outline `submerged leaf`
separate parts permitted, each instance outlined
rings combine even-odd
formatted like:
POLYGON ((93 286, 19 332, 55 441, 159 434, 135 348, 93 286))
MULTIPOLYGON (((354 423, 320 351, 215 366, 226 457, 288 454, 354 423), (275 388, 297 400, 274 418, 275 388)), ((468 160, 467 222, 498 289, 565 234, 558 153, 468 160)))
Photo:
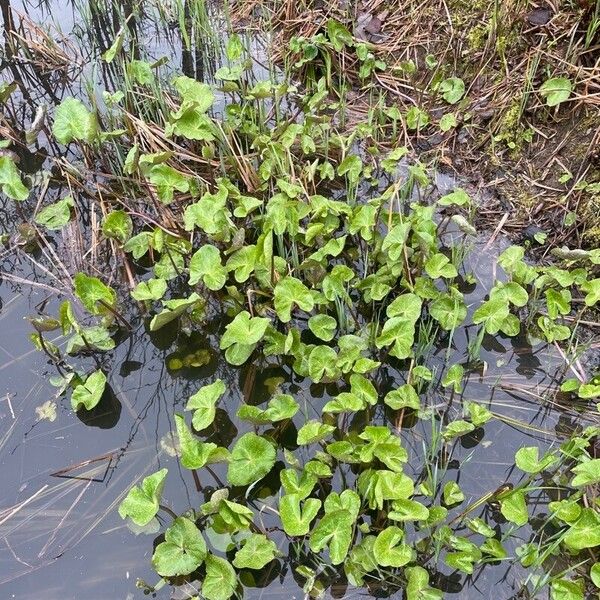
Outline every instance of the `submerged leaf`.
POLYGON ((68 196, 67 197, 43 208, 35 217, 35 222, 46 227, 48 230, 58 230, 65 226, 71 219, 71 210, 74 205, 73 197, 68 196))

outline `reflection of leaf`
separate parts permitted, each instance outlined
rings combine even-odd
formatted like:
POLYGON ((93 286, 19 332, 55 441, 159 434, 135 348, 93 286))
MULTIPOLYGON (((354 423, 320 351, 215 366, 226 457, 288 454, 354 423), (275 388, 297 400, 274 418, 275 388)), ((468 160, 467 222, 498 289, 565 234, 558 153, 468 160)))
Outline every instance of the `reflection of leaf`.
POLYGON ((254 433, 248 432, 238 439, 233 448, 227 474, 228 480, 232 485, 239 486, 244 486, 255 482, 261 479, 269 473, 275 463, 276 457, 276 450, 270 442, 254 433))
POLYGON ((157 546, 152 558, 152 564, 159 575, 169 577, 180 575, 186 575, 197 569, 202 563, 207 555, 206 543, 194 522, 184 517, 178 517, 165 532, 165 541, 157 546))
POLYGON ((161 470, 143 479, 140 486, 134 486, 128 493, 119 506, 118 511, 120 516, 124 519, 129 516, 135 524, 141 527, 146 526, 156 515, 159 509, 160 499, 166 476, 168 472, 166 468, 161 470))

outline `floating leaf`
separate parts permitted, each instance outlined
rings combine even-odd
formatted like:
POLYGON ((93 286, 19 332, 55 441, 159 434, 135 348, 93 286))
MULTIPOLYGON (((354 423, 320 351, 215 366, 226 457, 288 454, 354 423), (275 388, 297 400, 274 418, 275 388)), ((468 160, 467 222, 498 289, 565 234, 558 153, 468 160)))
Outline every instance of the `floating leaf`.
POLYGON ((483 324, 486 332, 491 335, 497 334, 509 313, 509 309, 508 302, 502 298, 494 298, 485 302, 478 307, 473 314, 473 323, 478 324, 483 324))
POLYGON ((449 506, 463 502, 465 500, 465 496, 457 483, 453 481, 449 481, 444 485, 443 492, 443 499, 445 504, 449 506))
POLYGON ((253 534, 245 541, 244 545, 236 554, 233 564, 236 568, 248 568, 258 570, 266 566, 277 554, 277 544, 262 534, 253 534))
POLYGON ((199 469, 210 463, 216 462, 226 457, 228 453, 224 448, 219 449, 217 445, 213 443, 204 443, 199 440, 195 439, 187 425, 183 416, 176 414, 175 417, 176 428, 180 446, 180 459, 182 466, 188 469, 199 469))
POLYGON ((315 336, 324 341, 331 341, 334 337, 337 324, 335 318, 324 314, 321 314, 310 317, 308 324, 309 328, 315 336))
POLYGON ((280 320, 285 323, 291 321, 291 312, 294 305, 296 305, 304 311, 309 312, 314 308, 314 299, 308 288, 299 280, 291 276, 287 276, 280 280, 277 284, 274 291, 274 307, 280 320))
POLYGON ((156 331, 170 323, 181 316, 189 309, 195 305, 202 299, 194 292, 189 297, 180 299, 174 299, 163 302, 163 310, 152 318, 150 325, 150 331, 156 331))
POLYGON ((351 513, 346 510, 337 510, 333 512, 325 514, 311 533, 309 542, 311 551, 318 552, 328 546, 331 561, 333 565, 341 564, 347 556, 352 541, 354 520, 351 513))
POLYGON ((319 442, 325 439, 335 431, 335 426, 325 424, 317 420, 310 420, 301 427, 297 435, 297 441, 298 445, 307 445, 319 442))
POLYGON ((66 145, 74 140, 89 143, 93 142, 97 136, 98 130, 97 122, 95 114, 89 111, 79 99, 69 97, 64 99, 56 109, 54 122, 52 130, 55 137, 59 143, 66 145))
POLYGON ((455 363, 447 370, 443 377, 441 382, 444 387, 452 386, 455 393, 460 393, 462 389, 462 380, 464 376, 464 370, 463 366, 459 363, 455 363))
POLYGON ((441 600, 444 596, 443 592, 429 586, 429 574, 427 570, 419 566, 405 568, 405 574, 407 578, 406 596, 407 600, 441 600))
POLYGON ((229 483, 236 486, 244 486, 255 482, 261 479, 269 473, 275 463, 276 457, 276 450, 270 442, 254 433, 250 432, 240 437, 235 444, 231 453, 231 458, 228 469, 227 476, 229 483))
POLYGON ((206 244, 199 249, 192 257, 190 263, 190 277, 189 281, 190 285, 196 285, 201 279, 210 290, 217 291, 221 289, 225 284, 227 279, 227 272, 225 268, 222 264, 219 250, 214 245, 206 244))
POLYGON ((131 292, 132 297, 136 300, 141 302, 144 301, 153 301, 160 300, 165 294, 167 290, 167 282, 163 279, 154 279, 153 278, 140 282, 131 292))
POLYGON ((194 410, 192 421, 192 425, 197 432, 207 428, 213 423, 216 413, 216 405, 221 396, 223 395, 226 389, 225 383, 220 379, 217 380, 211 384, 203 386, 194 394, 189 399, 185 411, 194 410))
POLYGON ((518 468, 527 473, 535 474, 541 472, 549 466, 556 462, 557 458, 551 454, 547 454, 539 461, 539 447, 523 447, 518 450, 515 455, 515 463, 518 468))
POLYGON ((420 400, 413 386, 409 384, 404 384, 397 389, 391 391, 385 396, 384 401, 388 406, 394 410, 398 410, 408 408, 415 410, 419 410, 421 406, 420 400))
POLYGON ((529 519, 524 491, 516 489, 504 494, 498 498, 501 506, 501 513, 507 520, 512 522, 519 526, 525 525, 529 519))
POLYGON ((577 551, 588 548, 593 548, 600 545, 600 516, 594 508, 584 508, 581 512, 579 519, 569 528, 563 538, 563 543, 571 550, 577 551))
POLYGON ((600 482, 600 459, 593 459, 580 463, 572 468, 572 472, 576 474, 570 484, 574 487, 590 485, 600 482))
POLYGON ((206 574, 202 586, 202 596, 207 600, 227 600, 234 594, 237 584, 236 574, 230 563, 224 559, 210 554, 205 558, 206 574))
POLYGON ((78 411, 82 407, 88 410, 92 410, 100 401, 104 392, 107 380, 105 375, 102 371, 98 370, 87 377, 84 383, 79 384, 72 392, 71 401, 71 405, 74 411, 78 411))
POLYGON ((403 566, 411 561, 413 557, 413 553, 412 549, 408 544, 400 543, 403 538, 404 534, 403 530, 396 526, 389 526, 378 534, 373 546, 374 557, 379 565, 385 567, 399 567, 403 566))
POLYGON ((108 312, 106 306, 114 307, 116 304, 116 294, 114 290, 95 277, 88 276, 83 273, 77 273, 74 278, 75 293, 82 303, 85 308, 92 314, 99 314, 108 312))
POLYGON ((316 516, 321 506, 321 500, 309 497, 301 506, 301 498, 296 494, 287 494, 280 499, 279 508, 279 513, 284 530, 287 535, 294 536, 303 536, 309 533, 311 523, 316 516))
POLYGON ((13 160, 8 155, 0 155, 0 189, 3 194, 16 201, 23 201, 27 199, 29 195, 29 190, 22 182, 20 173, 13 160))
POLYGON ((128 517, 138 526, 143 527, 147 525, 156 515, 159 509, 160 500, 168 470, 164 468, 159 471, 143 479, 140 486, 134 486, 120 504, 118 510, 120 516, 124 519, 128 517))
POLYGON ((207 556, 207 546, 201 534, 194 522, 184 517, 178 517, 165 532, 165 541, 158 545, 152 557, 152 564, 159 575, 166 577, 189 574, 199 567, 207 556))

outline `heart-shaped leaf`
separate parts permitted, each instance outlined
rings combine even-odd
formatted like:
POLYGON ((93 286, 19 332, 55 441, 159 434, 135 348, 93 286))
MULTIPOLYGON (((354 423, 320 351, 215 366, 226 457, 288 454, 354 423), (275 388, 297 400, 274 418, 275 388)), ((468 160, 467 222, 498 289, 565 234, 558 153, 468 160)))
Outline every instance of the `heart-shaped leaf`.
POLYGON ((199 567, 207 556, 207 546, 201 534, 194 522, 184 517, 178 517, 165 532, 165 541, 157 546, 152 558, 152 564, 159 575, 166 577, 189 574, 199 567))
POLYGON ((92 410, 100 401, 104 392, 107 381, 106 376, 102 371, 98 370, 88 376, 84 383, 79 384, 73 391, 71 397, 71 405, 74 411, 78 411, 82 407, 88 410, 92 410))
POLYGON ((8 156, 4 155, 0 155, 0 189, 3 194, 16 201, 23 201, 27 199, 29 195, 29 190, 23 183, 18 169, 13 160, 8 156))
POLYGON ((206 574, 202 586, 202 596, 207 600, 228 600, 234 593, 237 586, 237 581, 235 571, 229 562, 222 558, 210 554, 205 558, 206 574))
POLYGON ((280 499, 279 508, 279 513, 284 530, 287 535, 294 536, 303 536, 309 533, 311 523, 316 516, 321 506, 321 500, 313 498, 307 498, 301 506, 301 497, 297 494, 287 494, 280 499))
POLYGON ((294 305, 296 305, 303 310, 307 312, 313 311, 314 303, 314 299, 309 289, 299 280, 291 276, 286 276, 277 283, 274 292, 274 307, 280 320, 285 323, 291 321, 291 312, 294 305))
POLYGON ((227 272, 225 268, 222 264, 219 250, 214 245, 206 244, 199 249, 192 257, 190 263, 190 277, 189 281, 190 285, 196 285, 201 279, 210 290, 216 291, 219 290, 225 285, 227 278, 227 272))
POLYGON ((79 99, 69 97, 64 99, 56 109, 54 122, 52 130, 55 137, 59 143, 66 145, 74 140, 89 143, 93 142, 97 138, 98 128, 95 114, 89 111, 79 99))
POLYGON ((233 564, 236 568, 248 568, 257 570, 262 568, 274 559, 277 554, 277 545, 263 534, 253 534, 245 541, 244 545, 236 554, 233 564))
POLYGON ((226 389, 225 383, 220 379, 217 380, 211 384, 202 387, 194 394, 189 399, 185 411, 194 410, 192 421, 192 425, 197 432, 207 428, 213 423, 216 413, 216 405, 218 401, 224 393, 226 389))
POLYGON ((341 564, 345 559, 347 555, 352 541, 354 520, 352 514, 343 509, 326 514, 319 522, 313 530, 311 534, 309 543, 310 547, 313 552, 318 552, 328 546, 331 561, 333 565, 341 564))
POLYGON ((118 510, 120 516, 124 519, 128 517, 138 526, 143 527, 150 523, 157 513, 159 509, 160 500, 168 470, 164 468, 149 476, 144 478, 139 486, 134 486, 120 504, 118 510))
POLYGON ((73 197, 69 196, 65 197, 65 198, 43 208, 35 217, 35 222, 46 227, 48 230, 60 230, 71 220, 71 210, 74 205, 73 197))
POLYGON ((396 526, 389 526, 378 534, 373 546, 373 550, 376 561, 380 566, 387 567, 400 567, 411 561, 413 557, 413 552, 410 546, 404 543, 400 543, 403 538, 404 534, 403 530, 396 526))

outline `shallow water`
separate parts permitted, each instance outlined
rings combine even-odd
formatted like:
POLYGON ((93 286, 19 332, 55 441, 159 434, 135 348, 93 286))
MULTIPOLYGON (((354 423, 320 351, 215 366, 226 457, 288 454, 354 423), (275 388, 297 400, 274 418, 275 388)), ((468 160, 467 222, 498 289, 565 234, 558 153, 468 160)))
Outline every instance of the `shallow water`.
MULTIPOLYGON (((57 306, 51 290, 61 284, 20 250, 0 252, 0 472, 0 594, 1 598, 80 600, 131 599, 145 597, 134 583, 139 577, 154 585, 158 579, 149 566, 154 535, 134 535, 117 515, 116 506, 135 481, 165 465, 170 473, 163 497, 177 514, 206 501, 219 482, 202 480, 200 493, 190 472, 181 470, 168 451, 173 411, 182 412, 188 397, 203 385, 221 377, 229 387, 207 438, 226 446, 249 427, 234 417, 241 402, 259 404, 267 401, 270 378, 284 377, 283 392, 289 392, 316 417, 324 403, 339 391, 332 385, 312 385, 267 361, 237 369, 226 364, 217 347, 221 324, 218 313, 207 329, 189 339, 172 328, 148 335, 145 322, 131 315, 133 331, 103 363, 114 395, 84 419, 73 413, 66 398, 58 398, 56 421, 36 421, 35 407, 55 398, 56 390, 47 380, 57 372, 41 353, 36 352, 28 338, 32 329, 25 317, 52 312, 57 306), (203 367, 171 371, 173 354, 180 358, 201 349, 210 351, 211 361, 203 367)), ((514 452, 523 445, 552 445, 573 428, 574 413, 549 402, 565 362, 545 345, 529 346, 527 339, 485 338, 481 357, 485 364, 470 373, 461 400, 473 399, 489 407, 499 417, 453 445, 452 455, 443 458, 449 466, 445 479, 459 482, 467 500, 449 514, 456 515, 466 506, 509 480, 516 484, 519 475, 514 472, 514 452)), ((500 563, 477 569, 474 576, 440 574, 432 583, 446 590, 450 598, 510 598, 518 589, 523 572, 500 563)), ((93 73, 91 57, 103 44, 86 44, 95 34, 85 27, 80 10, 61 0, 34 7, 13 2, 14 9, 49 27, 58 28, 78 46, 86 76, 93 73)), ((184 49, 176 27, 162 29, 151 18, 139 24, 146 54, 156 59, 167 54, 172 68, 202 77, 207 68, 196 52, 184 49)), ((280 561, 258 581, 246 582, 245 598, 302 598, 293 559, 280 561)), ((481 234, 467 263, 477 280, 465 298, 469 305, 482 298, 495 280, 494 259, 508 242, 501 239, 487 248, 488 234, 481 234)), ((423 450, 432 431, 427 422, 402 423, 403 444, 407 449, 412 477, 421 473, 427 460, 423 450)), ((439 363, 465 361, 470 332, 468 327, 455 337, 449 357, 445 348, 432 351, 439 363)), ((0 206, 0 232, 15 236, 15 226, 24 219, 4 198, 0 206)), ((255 496, 256 507, 275 505, 279 490, 272 474, 255 496)), ((375 383, 381 395, 403 378, 391 365, 379 370, 375 383)), ((430 399, 433 405, 448 405, 449 416, 460 413, 460 402, 441 395, 430 399)), ((334 586, 328 593, 337 598, 367 596, 366 591, 334 586)), ((379 586, 368 591, 378 597, 401 597, 401 592, 379 586)), ((161 589, 157 598, 187 598, 185 590, 161 589)), ((453 184, 451 178, 438 176, 437 186, 440 194, 453 184)), ((380 406, 373 422, 388 423, 390 418, 380 406)), ((284 537, 280 538, 283 555, 293 557, 284 537)), ((52 257, 36 256, 36 260, 47 267, 52 257)), ((24 122, 32 118, 31 107, 23 109, 24 122)), ((66 254, 64 239, 57 239, 57 247, 66 254)), ((544 514, 543 500, 533 512, 544 514)), ((490 512, 485 505, 472 515, 490 512)), ((506 547, 511 552, 516 544, 512 540, 506 547)), ((521 536, 532 533, 523 527, 521 536)))

